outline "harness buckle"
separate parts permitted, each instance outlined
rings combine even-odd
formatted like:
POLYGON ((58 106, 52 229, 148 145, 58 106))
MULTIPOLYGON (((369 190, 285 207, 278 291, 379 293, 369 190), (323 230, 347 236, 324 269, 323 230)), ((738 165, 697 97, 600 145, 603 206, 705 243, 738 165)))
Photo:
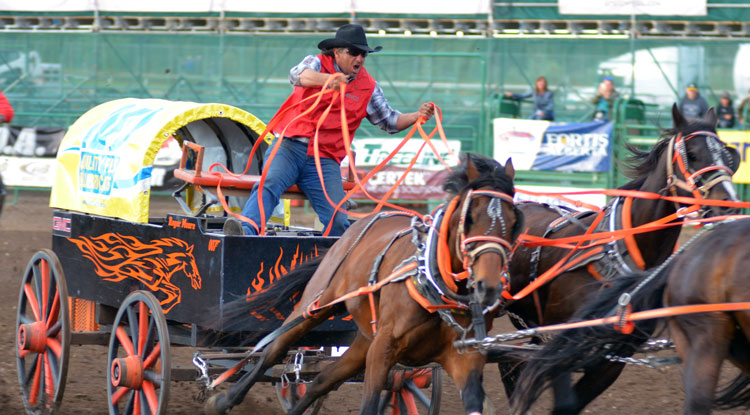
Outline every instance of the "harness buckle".
POLYGON ((211 381, 209 376, 207 364, 205 360, 201 356, 200 358, 199 352, 195 352, 192 361, 195 367, 199 370, 200 374, 199 378, 197 380, 198 383, 203 383, 206 389, 211 389, 211 381))
POLYGON ((293 368, 295 375, 295 384, 300 383, 301 379, 300 375, 302 367, 304 360, 304 354, 302 349, 298 349, 295 355, 293 368))

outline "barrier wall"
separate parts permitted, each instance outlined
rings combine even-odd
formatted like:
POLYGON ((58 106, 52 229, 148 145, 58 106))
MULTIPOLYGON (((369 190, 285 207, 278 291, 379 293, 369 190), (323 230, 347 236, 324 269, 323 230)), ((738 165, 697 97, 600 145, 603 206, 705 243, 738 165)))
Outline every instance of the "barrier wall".
MULTIPOLYGON (((490 119, 500 114, 498 95, 506 91, 525 92, 539 75, 545 75, 555 93, 557 119, 576 122, 588 121, 593 107, 588 101, 601 78, 612 75, 619 91, 658 106, 653 123, 669 123, 668 109, 689 82, 698 82, 702 93, 713 106, 723 89, 741 98, 750 87, 750 74, 742 69, 750 65, 750 43, 730 40, 723 41, 652 39, 459 38, 419 36, 398 38, 369 34, 370 44, 384 46, 383 52, 367 57, 367 69, 377 78, 394 107, 412 112, 423 100, 433 100, 443 108, 448 137, 463 141, 463 149, 492 154, 490 119)), ((85 111, 100 103, 123 97, 147 97, 200 102, 219 102, 243 108, 267 122, 291 89, 287 79, 288 69, 308 54, 317 52, 316 44, 328 35, 288 35, 96 33, 54 33, 4 33, 0 40, 0 87, 9 97, 19 113, 15 123, 25 126, 67 126, 85 111)), ((383 136, 380 131, 364 123, 357 136, 383 136)), ((527 117, 532 110, 529 104, 521 106, 519 117, 527 117)))

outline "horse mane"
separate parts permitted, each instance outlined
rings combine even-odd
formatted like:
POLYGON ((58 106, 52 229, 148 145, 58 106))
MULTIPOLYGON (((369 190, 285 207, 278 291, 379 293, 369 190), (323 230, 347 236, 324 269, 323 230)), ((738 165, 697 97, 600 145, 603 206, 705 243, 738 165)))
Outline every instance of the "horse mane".
POLYGON ((631 153, 627 160, 625 175, 632 180, 619 188, 626 190, 639 188, 643 183, 648 175, 655 170, 662 153, 666 148, 673 136, 679 133, 686 135, 696 131, 708 131, 715 132, 715 126, 714 126, 702 119, 688 119, 686 125, 681 128, 669 128, 663 129, 657 142, 649 151, 642 151, 633 145, 629 144, 626 145, 627 150, 631 153))
POLYGON ((458 195, 469 189, 478 189, 482 187, 490 186, 494 189, 505 193, 511 196, 514 195, 513 179, 506 174, 504 166, 495 160, 487 157, 471 153, 462 153, 461 158, 461 164, 453 169, 453 170, 444 181, 443 190, 454 196, 458 195), (479 173, 480 176, 470 182, 467 173, 467 167, 470 161, 479 173))

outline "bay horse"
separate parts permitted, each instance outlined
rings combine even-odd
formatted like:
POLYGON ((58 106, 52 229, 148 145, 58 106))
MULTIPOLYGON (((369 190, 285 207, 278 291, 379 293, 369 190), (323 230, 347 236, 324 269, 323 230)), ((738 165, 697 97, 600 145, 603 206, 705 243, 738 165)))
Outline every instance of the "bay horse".
POLYGON ((513 166, 509 159, 504 166, 494 160, 475 155, 463 155, 461 165, 448 175, 442 187, 452 196, 451 203, 436 212, 432 224, 401 214, 382 213, 364 218, 353 224, 320 260, 319 265, 297 267, 261 296, 238 302, 249 311, 257 306, 269 307, 269 299, 282 299, 304 288, 299 305, 275 333, 282 333, 264 348, 258 363, 226 392, 212 396, 206 403, 207 414, 221 414, 241 402, 249 389, 268 368, 282 360, 293 343, 332 315, 348 311, 359 328, 352 343, 343 355, 321 371, 307 387, 307 392, 287 414, 300 414, 317 399, 364 369, 364 394, 360 414, 377 414, 380 396, 390 369, 397 363, 418 366, 434 362, 439 363, 453 379, 459 390, 467 413, 478 414, 483 410, 484 393, 481 382, 486 355, 478 353, 459 353, 453 345, 454 340, 476 333, 483 338, 485 331, 479 327, 489 327, 500 303, 500 294, 505 287, 503 281, 510 245, 521 229, 521 217, 513 203, 513 166), (428 295, 414 294, 420 288, 419 280, 438 285, 447 304, 430 307, 428 295), (392 278, 402 269, 416 268, 418 272, 409 277, 392 278), (349 295, 369 287, 380 288, 371 295, 349 295), (462 280, 445 279, 446 275, 464 275, 462 280), (454 299, 468 303, 471 313, 454 299), (420 256, 425 259, 416 266, 420 256))
MULTIPOLYGON (((629 174, 632 180, 619 189, 726 200, 739 200, 730 178, 739 165, 739 155, 735 149, 727 147, 719 140, 715 129, 717 118, 712 108, 702 119, 685 119, 675 104, 672 109, 673 128, 664 130, 659 140, 648 153, 631 147, 630 169, 629 174)), ((514 325, 519 329, 563 322, 572 317, 584 300, 600 289, 603 284, 640 269, 651 268, 663 262, 674 250, 680 231, 680 225, 634 235, 608 244, 599 252, 580 253, 583 260, 521 300, 509 304, 507 309, 514 325)), ((595 231, 611 231, 643 225, 675 214, 682 206, 668 200, 625 197, 615 197, 608 203, 603 219, 595 215, 569 219, 554 229, 554 222, 568 215, 553 207, 536 203, 520 203, 519 207, 530 226, 523 231, 527 234, 555 238, 583 235, 596 219, 600 221, 595 231)), ((570 376, 557 376, 554 386, 554 414, 576 414, 614 382, 624 367, 623 363, 610 362, 597 366, 586 367, 582 378, 573 386, 570 376)), ((520 246, 515 252, 510 263, 511 287, 514 294, 531 283, 541 274, 552 267, 569 253, 570 249, 554 247, 533 248, 520 246)), ((523 366, 521 359, 502 360, 499 366, 508 397, 512 395, 513 385, 523 366)), ((735 209, 713 207, 701 210, 704 215, 734 213, 735 209)))
MULTIPOLYGON (((731 219, 718 224, 698 238, 664 267, 651 272, 640 272, 618 278, 578 312, 575 319, 586 319, 613 315, 623 293, 629 293, 633 312, 671 306, 750 302, 750 283, 747 278, 750 264, 747 248, 750 243, 750 219, 731 219)), ((667 318, 667 325, 679 355, 684 363, 683 382, 686 395, 684 413, 690 415, 710 414, 713 406, 723 409, 750 407, 750 310, 746 308, 740 311, 715 311, 685 315, 678 315, 667 318), (714 398, 722 362, 727 359, 742 371, 735 379, 719 391, 719 398, 714 398)), ((591 366, 599 366, 611 356, 630 356, 644 343, 661 323, 653 320, 635 322, 634 332, 629 335, 616 330, 610 325, 565 331, 546 344, 530 361, 521 376, 512 402, 517 413, 524 413, 555 376, 591 366)))

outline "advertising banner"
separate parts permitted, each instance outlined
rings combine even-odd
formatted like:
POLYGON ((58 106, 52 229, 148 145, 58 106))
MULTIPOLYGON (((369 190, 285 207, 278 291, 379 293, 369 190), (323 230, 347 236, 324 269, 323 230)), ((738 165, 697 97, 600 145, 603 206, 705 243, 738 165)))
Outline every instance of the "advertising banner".
MULTIPOLYGON (((537 193, 556 193, 586 191, 605 190, 600 188, 584 188, 557 186, 546 186, 524 185, 519 185, 515 194, 514 201, 519 202, 528 201, 540 203, 546 203, 552 205, 558 205, 568 207, 575 210, 586 210, 552 196, 530 195, 517 190, 524 190, 537 193)), ((566 195, 566 198, 575 200, 599 207, 603 207, 607 204, 606 196, 602 194, 587 194, 585 195, 566 195)))
MULTIPOLYGON (((420 168, 413 168, 401 183, 389 197, 389 200, 410 200, 423 202, 427 200, 441 200, 446 198, 446 194, 442 189, 442 185, 445 178, 448 173, 446 170, 432 170, 420 168)), ((386 166, 372 177, 365 185, 367 192, 372 196, 379 199, 385 196, 387 192, 391 190, 406 169, 402 167, 386 166)), ((366 195, 361 191, 354 194, 354 199, 367 199, 366 195)), ((367 170, 357 169, 362 173, 366 173, 367 170)))
POLYGON ((17 187, 50 187, 54 182, 56 167, 56 158, 18 157, 14 157, 0 156, 0 174, 6 186, 17 187))
POLYGON ((510 119, 498 118, 493 121, 494 133, 494 158, 503 162, 508 158, 512 158, 515 168, 521 170, 537 170, 599 172, 609 171, 610 167, 611 139, 613 122, 596 121, 585 123, 552 123, 545 121, 510 119))
POLYGON ((65 133, 66 128, 26 127, 6 125, 0 126, 0 154, 10 156, 43 157, 54 157, 65 133))
POLYGON ((559 0, 558 3, 560 14, 594 15, 664 15, 671 16, 675 15, 686 16, 705 16, 707 13, 707 0, 559 0))
MULTIPOLYGON (((422 201, 429 200, 441 200, 445 198, 445 194, 442 189, 442 183, 447 173, 443 164, 428 145, 422 151, 414 166, 401 183, 389 197, 389 199, 422 201)), ((382 198, 395 185, 423 144, 423 140, 415 138, 407 142, 390 161, 388 165, 373 176, 365 186, 368 193, 377 198, 382 198)), ((356 165, 360 176, 365 175, 394 151, 402 139, 386 138, 364 138, 354 140, 352 147, 356 154, 356 165)), ((458 164, 458 156, 461 150, 461 142, 457 140, 447 140, 447 146, 438 139, 432 139, 432 143, 439 154, 450 167, 458 164)), ((342 176, 346 177, 348 173, 348 167, 346 161, 342 164, 342 176)), ((364 199, 368 197, 362 192, 358 192, 353 196, 358 199, 364 199)))
POLYGON ((748 157, 750 153, 750 131, 728 130, 719 130, 718 133, 722 141, 737 149, 740 155, 740 167, 734 175, 733 180, 734 183, 750 183, 750 163, 748 163, 748 157))
MULTIPOLYGON (((356 154, 355 166, 360 167, 376 166, 395 150, 402 139, 384 138, 365 138, 353 140, 352 149, 356 154)), ((450 167, 458 164, 458 156, 461 150, 461 142, 457 140, 447 140, 448 146, 438 139, 432 139, 431 142, 442 158, 450 167)), ((392 166, 407 167, 424 142, 420 139, 414 138, 406 143, 388 164, 392 166)), ((432 170, 441 170, 446 168, 428 145, 422 151, 414 167, 432 170)))

